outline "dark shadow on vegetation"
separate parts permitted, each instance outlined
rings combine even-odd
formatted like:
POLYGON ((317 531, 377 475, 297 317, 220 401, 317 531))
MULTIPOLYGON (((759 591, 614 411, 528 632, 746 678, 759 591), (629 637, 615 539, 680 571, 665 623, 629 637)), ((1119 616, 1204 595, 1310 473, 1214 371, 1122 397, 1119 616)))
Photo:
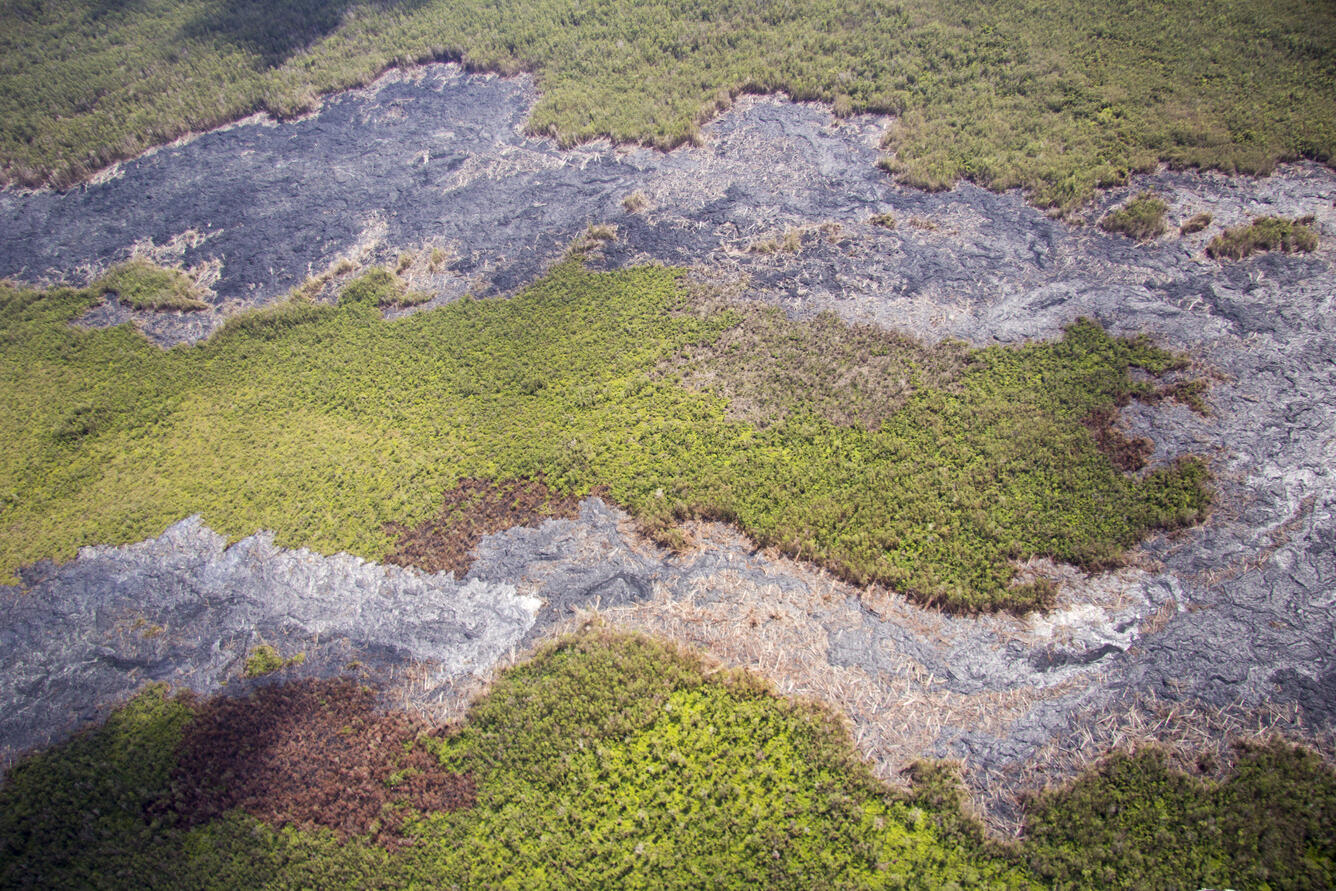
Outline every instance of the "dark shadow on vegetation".
MULTIPOLYGON (((293 56, 337 30, 350 9, 360 6, 377 15, 393 11, 409 11, 422 5, 423 0, 376 0, 370 3, 359 3, 354 0, 222 0, 184 26, 181 36, 184 40, 211 42, 255 54, 262 68, 277 68, 293 56)), ((109 4, 128 4, 138 0, 102 0, 109 4)))
MULTIPOLYGON (((111 16, 115 16, 131 12, 139 13, 141 8, 144 4, 144 0, 98 0, 90 5, 90 10, 88 14, 88 21, 97 21, 111 16)), ((40 7, 40 3, 30 3, 33 7, 40 7)))
POLYGON ((402 841, 402 828, 411 811, 438 812, 470 807, 475 803, 472 779, 445 771, 427 751, 414 743, 430 729, 402 712, 378 713, 373 690, 348 680, 305 680, 259 689, 246 698, 214 697, 200 706, 178 749, 171 793, 151 806, 154 812, 179 814, 188 826, 207 822, 236 807, 274 826, 327 827, 343 838, 369 834, 390 848, 402 841))

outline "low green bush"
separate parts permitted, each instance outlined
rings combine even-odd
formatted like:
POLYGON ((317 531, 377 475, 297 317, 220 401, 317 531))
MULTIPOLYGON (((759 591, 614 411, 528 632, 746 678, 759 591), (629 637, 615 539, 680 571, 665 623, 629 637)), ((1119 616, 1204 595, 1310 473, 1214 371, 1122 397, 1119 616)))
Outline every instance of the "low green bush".
POLYGON ((179 270, 160 267, 143 258, 132 258, 110 269, 94 283, 93 287, 104 295, 114 294, 119 300, 136 309, 193 311, 209 308, 200 297, 200 289, 190 277, 179 270))
POLYGON ((1207 247, 1207 254, 1213 258, 1241 260, 1255 252, 1277 250, 1284 252, 1309 252, 1317 247, 1317 235, 1310 227, 1312 218, 1289 219, 1271 216, 1255 218, 1250 225, 1229 228, 1211 240, 1207 247))
POLYGON ((1164 217, 1167 210, 1167 204, 1153 192, 1143 192, 1119 208, 1105 216, 1100 222, 1099 226, 1107 232, 1120 233, 1139 241, 1152 239, 1162 234, 1165 230, 1164 217))

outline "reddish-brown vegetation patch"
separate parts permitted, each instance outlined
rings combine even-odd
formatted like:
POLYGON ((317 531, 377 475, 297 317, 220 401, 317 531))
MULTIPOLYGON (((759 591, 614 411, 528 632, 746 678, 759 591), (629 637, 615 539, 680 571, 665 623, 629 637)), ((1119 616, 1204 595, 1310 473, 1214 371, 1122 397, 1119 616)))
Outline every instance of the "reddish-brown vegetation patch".
POLYGON ((328 827, 343 837, 367 834, 390 847, 404 844, 403 825, 410 811, 428 812, 472 807, 475 799, 472 778, 445 771, 424 747, 411 744, 428 729, 404 714, 376 712, 374 691, 348 680, 307 680, 261 688, 245 698, 218 697, 202 704, 182 740, 170 795, 155 806, 155 810, 178 813, 192 826, 237 808, 276 826, 328 827))
MULTIPOLYGON (((556 493, 540 479, 518 479, 502 481, 466 478, 445 493, 443 507, 438 515, 415 527, 392 524, 387 529, 399 536, 397 549, 385 558, 387 562, 405 566, 414 566, 429 572, 450 571, 462 576, 472 563, 474 549, 483 536, 519 526, 535 525, 548 518, 575 518, 582 498, 556 493)), ((601 489, 591 494, 603 494, 601 489)))
POLYGON ((1124 472, 1134 472, 1144 468, 1153 451, 1153 442, 1143 437, 1129 438, 1114 425, 1118 415, 1115 409, 1102 408, 1095 411, 1085 419, 1085 424, 1092 433, 1100 450, 1106 455, 1115 467, 1124 472))

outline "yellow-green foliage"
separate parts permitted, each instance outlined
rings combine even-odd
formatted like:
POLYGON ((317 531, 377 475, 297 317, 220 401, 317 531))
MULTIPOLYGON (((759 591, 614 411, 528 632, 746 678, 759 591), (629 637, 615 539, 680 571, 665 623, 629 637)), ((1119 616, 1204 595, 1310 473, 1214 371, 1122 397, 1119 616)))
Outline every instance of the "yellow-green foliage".
POLYGON ((178 135, 264 109, 288 115, 312 106, 318 93, 368 80, 389 63, 454 57, 477 69, 536 72, 543 93, 528 126, 570 143, 602 135, 669 147, 697 137, 699 125, 742 91, 776 91, 833 102, 838 115, 873 110, 898 114, 888 140, 891 168, 909 183, 941 188, 964 176, 994 188, 1023 186, 1039 204, 1073 208, 1101 186, 1162 162, 1264 172, 1278 159, 1302 156, 1330 161, 1336 141, 1330 98, 1336 91, 1336 7, 1320 0, 1175 0, 1148 8, 1113 0, 988 0, 802 0, 790 3, 740 3, 730 0, 425 0, 402 4, 301 0, 143 0, 137 3, 21 0, 0 6, 0 156, 6 181, 71 183, 96 168, 178 135))
MULTIPOLYGON (((339 299, 341 303, 356 304, 379 307, 405 307, 419 305, 431 299, 432 294, 425 292, 409 291, 406 285, 398 276, 387 269, 378 267, 372 269, 345 285, 340 293, 339 299)), ((400 260, 400 268, 407 266, 400 260)))
POLYGON ((329 834, 273 830, 237 813, 186 832, 165 818, 150 826, 141 815, 144 805, 165 792, 185 708, 150 690, 119 712, 106 727, 21 765, 0 795, 0 815, 10 879, 41 875, 46 886, 97 884, 102 887, 504 887, 528 888, 769 887, 1032 887, 1022 867, 987 844, 954 802, 934 806, 887 792, 856 758, 846 734, 830 714, 778 700, 745 675, 708 677, 700 663, 648 640, 587 633, 557 644, 501 678, 458 733, 440 744, 439 755, 449 766, 472 773, 479 789, 475 808, 427 816, 415 824, 416 843, 391 853, 356 839, 340 846, 329 834))
POLYGON ((1045 590, 1013 586, 1013 562, 1040 553, 1092 567, 1108 565, 1150 529, 1196 521, 1206 506, 1204 464, 1188 459, 1139 479, 1117 472, 1082 421, 1150 387, 1130 380, 1132 364, 1157 373, 1182 361, 1139 341, 1112 338, 1092 322, 1078 322, 1060 342, 966 352, 946 362, 870 329, 840 335, 841 322, 822 319, 817 335, 847 367, 852 382, 886 367, 906 376, 905 383, 849 398, 860 424, 833 414, 843 385, 801 362, 802 327, 787 331, 771 317, 761 331, 728 334, 733 342, 770 344, 776 361, 767 368, 734 362, 740 378, 718 392, 689 390, 670 373, 681 357, 758 318, 743 312, 694 313, 678 283, 683 272, 654 266, 597 274, 570 260, 515 298, 462 301, 397 321, 382 320, 373 288, 350 287, 336 307, 296 301, 233 319, 205 344, 162 351, 128 328, 86 332, 66 324, 94 299, 88 291, 0 291, 0 573, 43 558, 68 559, 82 545, 140 540, 195 512, 231 538, 273 528, 280 544, 380 558, 393 548, 385 524, 415 525, 436 513, 442 492, 462 477, 505 479, 540 476, 562 492, 583 493, 600 484, 654 532, 690 515, 731 519, 758 541, 825 564, 858 582, 883 581, 913 596, 958 609, 1029 608, 1045 590), (754 422, 730 417, 728 393, 760 407, 754 422), (780 396, 786 376, 815 382, 818 391, 780 396))
POLYGON ((1109 232, 1120 233, 1140 241, 1155 238, 1165 231, 1164 217, 1167 210, 1167 204, 1153 192, 1144 192, 1100 220, 1100 227, 1109 232))
POLYGON ((292 665, 301 665, 305 660, 305 653, 299 653, 286 659, 271 644, 260 644, 249 651, 242 674, 247 678, 255 678, 270 674, 292 665))
POLYGON ((1027 820, 1028 859, 1036 872, 1059 888, 1231 887, 1236 888, 1332 888, 1336 883, 1336 774, 1313 753, 1277 742, 1245 749, 1235 771, 1223 783, 1188 776, 1170 767, 1163 753, 1155 749, 1111 758, 1105 765, 1066 788, 1038 797, 1027 820))
POLYGON ((1251 224, 1228 229, 1211 240, 1207 247, 1207 253, 1214 258, 1243 259, 1255 252, 1275 250, 1286 252, 1309 252, 1317 247, 1317 234, 1310 228, 1311 218, 1289 219, 1271 216, 1255 218, 1251 224))
POLYGON ((593 633, 562 642, 508 673, 472 712, 460 735, 446 740, 439 753, 448 767, 472 772, 479 784, 476 809, 434 817, 423 826, 423 855, 454 864, 465 885, 485 887, 511 882, 524 887, 860 887, 1027 885, 1022 872, 990 852, 975 833, 960 831, 951 808, 923 809, 882 789, 854 755, 847 735, 829 713, 780 701, 747 676, 706 676, 700 664, 644 638, 607 638, 593 633))
POLYGON ((92 287, 104 295, 114 294, 119 300, 136 309, 171 310, 194 311, 208 308, 208 304, 201 300, 199 288, 189 276, 179 270, 160 267, 143 258, 133 258, 115 266, 96 281, 92 287))
POLYGON ((1224 782, 1203 781, 1171 769, 1157 751, 1117 757, 1065 788, 1045 793, 1030 805, 1022 845, 1003 847, 985 841, 979 824, 965 814, 959 780, 943 765, 918 765, 910 794, 892 793, 873 779, 835 717, 818 708, 779 700, 747 674, 710 672, 698 661, 650 640, 588 631, 550 646, 533 659, 506 672, 451 736, 423 739, 449 768, 473 774, 478 798, 473 809, 417 815, 410 823, 414 844, 387 850, 356 836, 341 844, 327 831, 276 830, 236 811, 189 830, 150 805, 168 793, 177 746, 193 707, 152 687, 115 713, 104 725, 15 765, 0 790, 0 885, 7 887, 194 888, 335 887, 897 888, 1330 887, 1336 878, 1336 774, 1311 752, 1278 743, 1245 751, 1237 768, 1224 782))

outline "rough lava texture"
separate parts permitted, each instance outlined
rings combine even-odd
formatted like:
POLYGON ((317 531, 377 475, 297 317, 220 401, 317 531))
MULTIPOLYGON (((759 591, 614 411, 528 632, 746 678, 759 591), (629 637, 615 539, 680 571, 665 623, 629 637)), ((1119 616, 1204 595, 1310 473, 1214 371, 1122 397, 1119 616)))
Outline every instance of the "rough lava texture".
POLYGON ((0 588, 0 698, 0 758, 63 736, 70 729, 104 716, 107 708, 152 681, 211 695, 224 686, 240 691, 275 678, 363 675, 406 697, 425 698, 487 672, 532 628, 539 603, 504 582, 466 581, 371 563, 343 554, 330 557, 276 547, 266 532, 230 545, 194 517, 177 523, 158 538, 131 546, 84 548, 76 560, 60 566, 39 564, 22 571, 20 585, 0 588), (282 658, 301 661, 249 682, 244 678, 248 654, 263 643, 274 647, 282 658))
POLYGON ((889 773, 918 753, 961 757, 980 785, 1091 742, 1091 728, 1149 700, 1211 711, 1265 709, 1290 715, 1290 728, 1329 733, 1336 725, 1336 311, 1336 172, 1314 164, 1289 165, 1263 180, 1164 170, 1102 195, 1079 226, 1045 217, 1013 193, 997 195, 969 185, 934 194, 898 187, 874 167, 883 118, 833 119, 826 108, 771 99, 747 99, 708 128, 705 145, 666 153, 596 144, 568 152, 521 134, 533 86, 441 65, 387 75, 369 88, 328 99, 312 117, 283 124, 257 118, 149 153, 70 193, 0 191, 0 274, 29 279, 78 277, 146 247, 211 272, 213 310, 189 315, 138 313, 107 303, 84 319, 91 325, 133 320, 164 344, 203 337, 235 310, 271 301, 344 255, 379 261, 407 248, 440 247, 452 258, 428 284, 443 302, 464 292, 507 293, 532 279, 592 222, 619 227, 598 263, 695 263, 700 275, 801 315, 825 309, 933 339, 956 337, 980 344, 1053 336, 1079 315, 1192 354, 1212 380, 1207 418, 1171 401, 1125 410, 1126 433, 1154 441, 1153 461, 1190 451, 1206 455, 1216 476, 1218 504, 1203 527, 1147 541, 1124 571, 1091 577, 1064 568, 1060 606, 1047 616, 951 618, 915 607, 887 592, 852 590, 809 568, 763 554, 729 531, 702 526, 703 547, 672 558, 639 541, 623 516, 590 499, 578 517, 486 537, 466 581, 275 549, 261 535, 231 547, 190 521, 141 546, 88 550, 70 565, 33 567, 25 588, 6 591, 0 630, 0 743, 12 750, 49 740, 146 680, 166 679, 206 691, 235 676, 247 647, 261 638, 308 657, 296 673, 334 672, 354 659, 387 676, 412 703, 445 713, 458 706, 463 679, 595 605, 610 621, 680 637, 775 678, 782 691, 823 698, 850 714, 860 746, 889 773), (1265 214, 1316 217, 1318 251, 1218 263, 1203 252, 1216 230, 1265 214), (1153 189, 1168 203, 1169 234, 1142 245, 1090 225, 1129 196, 1153 189), (749 247, 798 228, 798 251, 752 252, 749 247), (1177 224, 1201 211, 1214 215, 1211 227, 1181 238, 1177 224), (131 630, 139 616, 168 630, 153 638, 131 630), (621 199, 641 190, 650 206, 631 214, 621 199), (536 621, 520 596, 541 599, 536 621), (894 229, 867 222, 889 212, 894 229))

